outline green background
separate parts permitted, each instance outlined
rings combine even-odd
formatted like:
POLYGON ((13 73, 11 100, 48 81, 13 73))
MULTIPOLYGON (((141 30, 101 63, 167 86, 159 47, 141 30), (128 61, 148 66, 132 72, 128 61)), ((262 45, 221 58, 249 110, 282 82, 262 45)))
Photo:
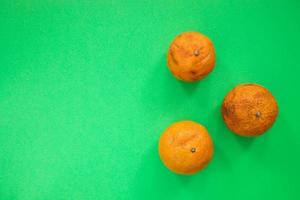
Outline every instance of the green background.
POLYGON ((294 0, 230 0, 210 0, 178 1, 172 0, 132 1, 128 0, 94 1, 37 1, 32 0, 16 1, 3 0, 0 4, 0 178, 0 199, 5 200, 116 199, 247 199, 300 199, 300 162, 299 105, 300 1, 294 0), (240 138, 226 129, 220 114, 220 105, 225 94, 237 84, 245 82, 255 82, 263 85, 273 92, 278 101, 281 113, 272 129, 259 138, 240 138), (187 119, 194 120, 206 126, 211 134, 215 147, 214 159, 204 171, 193 176, 182 176, 174 174, 164 167, 158 156, 157 145, 161 132, 173 122, 187 119), (202 32, 210 37, 214 43, 217 54, 217 63, 214 71, 203 81, 196 83, 183 83, 173 77, 166 66, 166 52, 171 41, 179 33, 190 30, 202 32))

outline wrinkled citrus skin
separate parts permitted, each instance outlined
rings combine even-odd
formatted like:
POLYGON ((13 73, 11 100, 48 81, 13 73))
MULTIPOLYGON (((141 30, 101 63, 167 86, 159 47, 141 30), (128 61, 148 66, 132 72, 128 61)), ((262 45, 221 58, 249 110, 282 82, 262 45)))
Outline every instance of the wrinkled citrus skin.
POLYGON ((240 84, 233 89, 228 93, 224 99, 221 110, 223 118, 228 128, 235 133, 242 136, 256 136, 260 135, 264 133, 270 128, 271 128, 277 117, 279 111, 277 103, 273 95, 265 88, 259 85, 255 84, 240 84))
POLYGON ((196 32, 186 32, 179 35, 174 39, 169 48, 167 56, 167 63, 170 70, 174 76, 181 80, 189 82, 200 80, 209 74, 213 70, 216 61, 216 57, 215 50, 211 41, 208 37, 200 33, 196 32))
POLYGON ((203 126, 195 122, 191 121, 181 121, 171 125, 171 126, 167 128, 161 136, 159 143, 159 154, 161 159, 167 168, 176 173, 183 174, 193 174, 204 168, 209 162, 213 156, 213 144, 207 129, 203 126))

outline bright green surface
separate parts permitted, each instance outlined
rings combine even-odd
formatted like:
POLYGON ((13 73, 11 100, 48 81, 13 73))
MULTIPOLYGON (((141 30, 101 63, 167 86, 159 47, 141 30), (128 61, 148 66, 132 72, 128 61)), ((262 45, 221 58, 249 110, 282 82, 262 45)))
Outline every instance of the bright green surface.
POLYGON ((113 199, 203 199, 208 200, 231 199, 277 199, 284 200, 300 199, 300 167, 299 100, 300 4, 298 0, 266 1, 187 0, 179 1, 97 1, 91 3, 75 1, 35 1, 31 0, 14 2, 9 0, 1 2, 0 13, 0 200, 8 200, 113 199), (274 127, 265 135, 254 140, 237 137, 228 131, 222 121, 219 110, 224 95, 237 84, 243 82, 255 82, 263 85, 272 91, 279 103, 280 114, 274 127), (190 119, 204 124, 211 133, 215 146, 215 156, 209 167, 197 175, 188 177, 172 174, 161 164, 157 152, 157 142, 162 131, 174 121, 190 119), (169 44, 175 35, 188 30, 200 31, 208 35, 214 43, 217 53, 217 64, 215 70, 202 82, 191 84, 182 83, 173 78, 167 69, 165 55, 169 44))

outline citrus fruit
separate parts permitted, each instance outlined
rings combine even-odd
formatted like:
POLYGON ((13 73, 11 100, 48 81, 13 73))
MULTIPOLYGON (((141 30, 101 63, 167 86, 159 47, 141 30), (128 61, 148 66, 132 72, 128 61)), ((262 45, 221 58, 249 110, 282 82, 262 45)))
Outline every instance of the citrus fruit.
POLYGON ((215 63, 216 59, 215 50, 212 43, 208 37, 200 33, 196 32, 186 32, 179 35, 174 39, 169 48, 167 56, 167 63, 170 70, 174 76, 181 80, 190 82, 193 81, 201 80, 213 70, 215 63))
POLYGON ((159 154, 161 159, 165 166, 175 173, 184 174, 192 174, 197 172, 205 167, 209 162, 212 158, 213 154, 213 144, 207 129, 203 126, 195 122, 191 121, 181 121, 171 125, 171 126, 167 128, 161 136, 159 143, 159 154))
POLYGON ((255 84, 240 84, 233 89, 228 93, 224 99, 222 106, 222 115, 225 122, 228 128, 235 133, 242 136, 257 136, 262 134, 266 131, 272 126, 275 121, 279 111, 277 103, 273 95, 265 88, 259 85, 255 84))

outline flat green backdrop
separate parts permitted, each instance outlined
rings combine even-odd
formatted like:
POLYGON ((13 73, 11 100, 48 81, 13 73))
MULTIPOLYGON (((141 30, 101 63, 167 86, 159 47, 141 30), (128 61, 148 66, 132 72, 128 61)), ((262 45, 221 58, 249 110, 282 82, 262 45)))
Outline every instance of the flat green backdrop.
POLYGON ((136 1, 123 0, 75 1, 2 0, 0 8, 0 200, 82 200, 173 199, 201 199, 205 200, 236 199, 255 199, 285 200, 300 199, 300 141, 299 122, 300 104, 299 64, 300 42, 300 1, 294 0, 192 0, 136 1), (225 94, 238 83, 255 82, 263 85, 273 92, 279 103, 280 114, 273 128, 261 137, 250 139, 238 137, 226 129, 220 114, 220 105, 225 94), (174 174, 164 167, 159 158, 157 148, 161 132, 173 122, 187 119, 194 120, 206 126, 211 134, 215 147, 214 159, 205 170, 193 176, 182 176, 174 174), (171 41, 179 33, 190 30, 202 32, 210 37, 214 43, 217 54, 217 62, 214 72, 201 82, 189 84, 178 81, 170 73, 166 65, 166 52, 171 41))

